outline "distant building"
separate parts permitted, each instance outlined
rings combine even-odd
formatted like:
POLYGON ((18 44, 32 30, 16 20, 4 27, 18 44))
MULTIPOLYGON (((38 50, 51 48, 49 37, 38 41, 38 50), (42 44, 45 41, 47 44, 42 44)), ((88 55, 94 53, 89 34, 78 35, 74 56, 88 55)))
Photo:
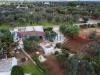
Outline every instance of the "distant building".
POLYGON ((27 37, 34 36, 42 37, 43 38, 45 33, 43 27, 44 26, 29 26, 25 27, 17 27, 12 30, 11 31, 12 35, 13 33, 14 41, 20 40, 18 39, 22 38, 23 39, 27 37))
POLYGON ((43 3, 46 5, 50 5, 50 2, 46 1, 43 3))
POLYGON ((11 70, 13 66, 17 65, 17 60, 14 56, 13 58, 5 59, 0 60, 0 75, 11 75, 10 72, 11 74, 11 70))
POLYGON ((98 26, 98 25, 100 22, 100 20, 94 20, 90 19, 85 23, 81 23, 73 24, 78 26, 81 27, 94 27, 98 26))

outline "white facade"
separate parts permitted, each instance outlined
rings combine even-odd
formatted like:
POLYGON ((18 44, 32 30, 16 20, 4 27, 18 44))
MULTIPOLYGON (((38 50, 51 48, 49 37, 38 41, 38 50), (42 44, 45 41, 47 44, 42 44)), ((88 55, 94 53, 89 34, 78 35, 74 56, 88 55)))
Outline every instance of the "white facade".
POLYGON ((13 66, 17 65, 17 59, 14 57, 12 58, 0 60, 0 75, 11 75, 10 72, 11 74, 11 70, 13 66))
POLYGON ((30 31, 37 32, 44 32, 43 26, 27 26, 25 27, 16 27, 12 30, 9 31, 13 34, 14 43, 15 42, 16 42, 20 40, 21 38, 20 39, 17 33, 20 32, 32 32, 30 31))
POLYGON ((24 27, 16 27, 12 30, 15 32, 19 32, 26 31, 37 31, 44 32, 43 27, 44 26, 28 26, 24 27))
POLYGON ((50 42, 43 42, 39 44, 42 48, 46 56, 47 55, 54 54, 55 52, 54 48, 55 50, 55 44, 54 44, 50 42))
POLYGON ((60 27, 58 26, 54 26, 53 29, 54 33, 55 31, 57 35, 54 40, 55 43, 63 43, 65 38, 64 36, 60 31, 60 27))

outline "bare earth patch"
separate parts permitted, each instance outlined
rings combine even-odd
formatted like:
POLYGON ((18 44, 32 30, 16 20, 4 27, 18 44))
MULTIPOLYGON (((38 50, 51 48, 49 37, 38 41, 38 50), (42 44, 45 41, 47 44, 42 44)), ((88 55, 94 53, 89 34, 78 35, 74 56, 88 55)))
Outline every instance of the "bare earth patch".
POLYGON ((53 75, 64 75, 64 69, 62 68, 61 67, 55 56, 51 55, 49 56, 47 56, 47 60, 44 64, 46 65, 48 69, 51 73, 53 75))
POLYGON ((86 29, 82 29, 81 28, 79 37, 74 38, 76 39, 72 39, 66 40, 67 41, 63 44, 73 52, 81 52, 85 50, 87 48, 88 44, 93 43, 89 38, 89 34, 94 31, 98 32, 96 33, 99 38, 100 36, 100 28, 90 28, 86 29))

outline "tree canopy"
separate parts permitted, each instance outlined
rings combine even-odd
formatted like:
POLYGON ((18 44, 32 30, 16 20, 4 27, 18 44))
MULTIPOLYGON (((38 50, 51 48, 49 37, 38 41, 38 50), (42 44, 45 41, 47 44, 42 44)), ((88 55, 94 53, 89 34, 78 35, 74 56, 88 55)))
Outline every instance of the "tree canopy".
POLYGON ((50 41, 53 41, 55 38, 57 34, 55 34, 57 33, 52 30, 52 27, 49 27, 44 29, 45 31, 45 38, 50 41))
POLYGON ((5 50, 7 52, 7 56, 11 56, 11 50, 13 49, 11 49, 13 46, 13 37, 9 30, 5 29, 0 29, 0 51, 3 52, 5 50))
POLYGON ((27 52, 31 52, 37 49, 38 47, 38 43, 31 38, 27 38, 23 41, 24 43, 24 48, 27 52))
POLYGON ((0 40, 3 42, 9 42, 9 43, 13 42, 13 38, 10 31, 6 29, 0 29, 0 40))
POLYGON ((80 58, 78 55, 75 55, 71 57, 65 61, 65 69, 68 73, 68 75, 94 75, 95 74, 93 64, 92 66, 91 62, 89 62, 80 58))
POLYGON ((79 27, 75 25, 71 24, 67 24, 69 25, 61 25, 60 27, 60 31, 66 35, 73 38, 74 37, 79 35, 79 27))
POLYGON ((14 66, 11 71, 11 75, 24 75, 24 72, 22 67, 18 66, 14 66))

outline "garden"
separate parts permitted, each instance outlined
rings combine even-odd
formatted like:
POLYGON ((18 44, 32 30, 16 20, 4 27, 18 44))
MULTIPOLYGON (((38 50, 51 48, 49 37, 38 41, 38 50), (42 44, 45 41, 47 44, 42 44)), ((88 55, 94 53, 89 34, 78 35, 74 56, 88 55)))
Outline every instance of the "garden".
POLYGON ((39 69, 36 65, 32 64, 25 64, 24 66, 23 64, 23 69, 25 73, 35 75, 45 75, 45 73, 40 70, 42 69, 39 69))

